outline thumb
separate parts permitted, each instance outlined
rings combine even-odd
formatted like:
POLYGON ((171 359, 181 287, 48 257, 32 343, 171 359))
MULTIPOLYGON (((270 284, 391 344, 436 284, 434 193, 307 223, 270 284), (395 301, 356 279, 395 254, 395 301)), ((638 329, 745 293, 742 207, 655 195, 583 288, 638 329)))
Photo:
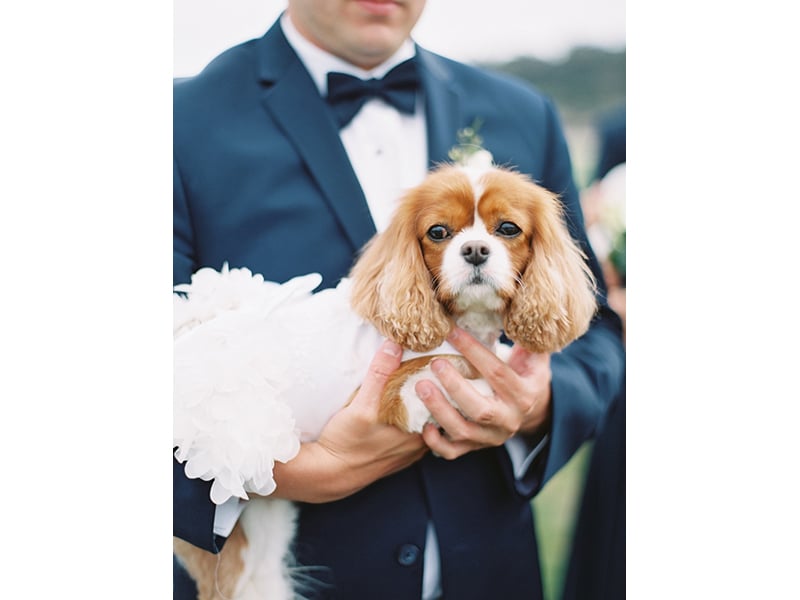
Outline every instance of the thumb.
POLYGON ((382 392, 389 378, 399 367, 402 357, 402 347, 389 340, 385 340, 373 358, 359 390, 352 402, 377 406, 382 392))

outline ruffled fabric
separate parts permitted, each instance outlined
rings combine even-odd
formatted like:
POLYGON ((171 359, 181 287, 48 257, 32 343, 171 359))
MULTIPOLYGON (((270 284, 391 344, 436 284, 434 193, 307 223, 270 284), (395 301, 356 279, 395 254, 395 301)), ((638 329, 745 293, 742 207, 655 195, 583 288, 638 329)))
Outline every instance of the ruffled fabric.
POLYGON ((202 269, 193 275, 190 284, 176 286, 174 290, 186 296, 174 295, 174 435, 175 457, 184 464, 187 477, 213 481, 210 498, 218 505, 233 497, 248 499, 248 492, 267 496, 277 487, 272 475, 275 462, 287 462, 296 456, 300 447, 300 436, 292 409, 283 396, 288 383, 281 367, 275 365, 274 355, 263 350, 274 339, 276 331, 269 323, 280 318, 281 310, 309 299, 321 282, 321 275, 313 274, 298 277, 282 284, 267 281, 247 269, 228 269, 226 265, 221 271, 202 269))

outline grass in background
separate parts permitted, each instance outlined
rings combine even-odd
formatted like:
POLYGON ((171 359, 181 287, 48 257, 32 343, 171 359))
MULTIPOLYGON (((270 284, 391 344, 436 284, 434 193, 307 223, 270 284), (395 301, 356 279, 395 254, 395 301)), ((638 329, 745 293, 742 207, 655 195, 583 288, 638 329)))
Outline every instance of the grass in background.
POLYGON ((545 600, 560 600, 569 561, 575 524, 584 486, 591 451, 592 443, 587 441, 581 447, 567 464, 556 474, 550 480, 532 502, 536 523, 536 530, 545 600))

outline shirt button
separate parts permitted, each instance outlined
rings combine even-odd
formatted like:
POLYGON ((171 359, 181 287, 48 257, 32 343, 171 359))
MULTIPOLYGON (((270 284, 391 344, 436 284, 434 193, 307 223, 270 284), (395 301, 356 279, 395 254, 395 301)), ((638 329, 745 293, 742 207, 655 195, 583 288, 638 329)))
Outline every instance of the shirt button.
POLYGON ((400 565, 408 567, 414 564, 420 556, 420 548, 412 544, 404 544, 399 549, 397 553, 397 560, 400 565))

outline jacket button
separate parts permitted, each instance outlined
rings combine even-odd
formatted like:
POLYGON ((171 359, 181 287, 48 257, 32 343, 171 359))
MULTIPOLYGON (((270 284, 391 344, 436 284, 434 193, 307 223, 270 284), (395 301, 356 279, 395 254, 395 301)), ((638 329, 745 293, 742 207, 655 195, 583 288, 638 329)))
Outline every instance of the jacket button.
POLYGON ((420 548, 412 544, 404 544, 399 549, 397 553, 397 560, 400 565, 408 567, 414 564, 418 560, 420 553, 420 548))

